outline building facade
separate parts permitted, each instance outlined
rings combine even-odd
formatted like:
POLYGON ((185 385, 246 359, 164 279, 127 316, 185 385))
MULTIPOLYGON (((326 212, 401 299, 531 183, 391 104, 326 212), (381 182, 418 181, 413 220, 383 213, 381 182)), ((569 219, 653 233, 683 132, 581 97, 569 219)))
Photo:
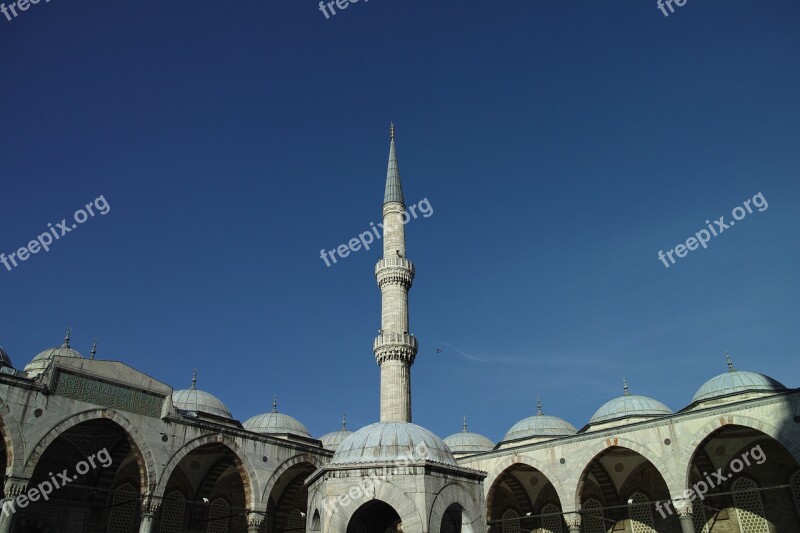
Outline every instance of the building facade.
POLYGON ((0 456, 5 472, 0 533, 110 532, 114 533, 247 532, 395 533, 574 532, 774 533, 800 531, 800 392, 762 374, 737 370, 729 358, 727 370, 705 383, 686 407, 675 413, 656 400, 632 393, 624 382, 621 395, 603 405, 581 429, 545 412, 540 402, 535 414, 513 425, 499 444, 467 429, 443 439, 412 422, 411 371, 418 345, 409 327, 408 295, 416 270, 406 254, 404 202, 392 127, 383 209, 384 249, 375 271, 382 298, 381 329, 372 346, 381 373, 380 421, 350 433, 346 427, 315 439, 301 422, 279 411, 274 399, 272 409, 241 423, 217 397, 198 389, 196 375, 187 389, 177 390, 121 362, 96 359, 94 347, 88 359, 71 347, 69 332, 61 345, 41 352, 19 371, 0 347, 0 456))

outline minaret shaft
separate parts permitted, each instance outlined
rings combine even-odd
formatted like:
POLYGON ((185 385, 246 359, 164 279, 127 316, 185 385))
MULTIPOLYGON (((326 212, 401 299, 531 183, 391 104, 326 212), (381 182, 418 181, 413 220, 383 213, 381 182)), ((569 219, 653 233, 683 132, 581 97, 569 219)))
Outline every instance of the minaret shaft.
POLYGON ((383 211, 384 256, 376 265, 376 276, 382 295, 381 332, 372 345, 381 372, 380 407, 380 421, 412 422, 410 369, 417 352, 417 340, 409 333, 408 294, 414 275, 414 266, 406 257, 405 239, 403 220, 405 210, 394 143, 392 134, 383 211))

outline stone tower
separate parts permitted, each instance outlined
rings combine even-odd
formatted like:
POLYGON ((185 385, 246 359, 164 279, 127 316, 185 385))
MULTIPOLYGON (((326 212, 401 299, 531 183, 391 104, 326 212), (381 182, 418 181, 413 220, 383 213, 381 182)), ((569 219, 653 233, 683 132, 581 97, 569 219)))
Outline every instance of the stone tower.
POLYGON ((408 294, 415 272, 413 263, 406 258, 404 226, 408 216, 404 202, 395 147, 394 128, 392 123, 388 166, 383 207, 383 256, 378 262, 375 268, 376 277, 382 296, 381 331, 373 343, 373 350, 381 372, 380 395, 380 422, 412 422, 411 410, 410 368, 414 361, 418 348, 417 339, 409 333, 408 294))

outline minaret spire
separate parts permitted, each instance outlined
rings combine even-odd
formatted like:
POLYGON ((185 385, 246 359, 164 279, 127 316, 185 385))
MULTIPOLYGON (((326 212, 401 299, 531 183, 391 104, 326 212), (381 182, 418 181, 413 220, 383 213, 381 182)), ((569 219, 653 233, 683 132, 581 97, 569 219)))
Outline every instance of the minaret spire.
POLYGON ((383 209, 383 256, 376 265, 376 277, 382 296, 381 327, 379 336, 373 341, 373 350, 381 371, 380 418, 382 422, 388 421, 411 422, 411 395, 410 368, 414 361, 418 348, 417 339, 409 333, 408 294, 415 272, 413 263, 407 259, 403 221, 405 208, 396 154, 394 124, 390 125, 390 149, 383 209))

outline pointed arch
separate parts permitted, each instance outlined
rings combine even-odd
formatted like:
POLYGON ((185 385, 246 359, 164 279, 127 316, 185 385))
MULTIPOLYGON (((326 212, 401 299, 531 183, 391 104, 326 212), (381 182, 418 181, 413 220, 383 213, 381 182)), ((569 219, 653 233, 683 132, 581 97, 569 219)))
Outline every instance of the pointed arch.
POLYGON ((261 499, 262 502, 267 502, 269 497, 280 478, 286 471, 295 466, 302 463, 307 463, 313 465, 317 469, 324 465, 319 458, 310 454, 301 454, 289 458, 279 465, 266 483, 264 487, 261 499))
POLYGON ((84 422, 103 419, 114 422, 124 430, 131 442, 131 449, 136 457, 139 470, 140 486, 143 492, 155 486, 156 474, 156 467, 150 447, 136 427, 126 418, 113 410, 105 409, 92 409, 71 416, 63 420, 55 426, 42 437, 33 449, 25 462, 23 469, 23 477, 31 478, 39 460, 49 446, 55 439, 68 430, 84 422))
POLYGON ((515 465, 522 465, 534 468, 540 472, 553 486, 563 508, 567 508, 567 504, 573 500, 569 496, 569 492, 565 490, 561 480, 551 468, 550 466, 541 461, 524 454, 522 455, 515 455, 506 457, 494 463, 490 469, 484 483, 484 498, 486 502, 488 516, 490 504, 490 493, 497 479, 501 476, 511 467, 515 465))
POLYGON ((766 519, 760 492, 755 482, 746 477, 739 477, 732 485, 732 494, 737 517, 740 529, 749 533, 770 533, 770 526, 766 519))
MULTIPOLYGON (((400 517, 405 531, 414 532, 428 531, 423 518, 415 502, 403 491, 389 481, 376 479, 370 480, 375 489, 374 496, 361 490, 357 498, 351 498, 349 505, 337 508, 335 512, 326 514, 324 531, 333 532, 345 532, 353 516, 364 504, 375 500, 385 503, 394 509, 400 517)), ((354 486, 359 486, 354 482, 354 486)))
POLYGON ((461 484, 454 482, 445 486, 437 493, 429 515, 429 531, 437 531, 440 526, 449 507, 454 504, 460 505, 462 512, 466 517, 466 520, 462 520, 462 525, 467 525, 467 530, 462 529, 462 533, 483 533, 483 522, 479 505, 469 493, 469 491, 461 484))
POLYGON ((681 489, 672 493, 676 495, 691 485, 691 472, 695 455, 703 443, 715 433, 726 426, 741 426, 758 431, 770 437, 782 445, 794 459, 800 465, 800 431, 795 428, 782 430, 765 420, 757 419, 738 414, 731 414, 713 419, 694 434, 692 438, 684 447, 679 459, 682 463, 679 465, 681 489))
POLYGON ((163 496, 170 478, 182 459, 198 448, 211 444, 219 444, 225 446, 233 453, 237 470, 242 480, 245 494, 245 501, 248 508, 253 509, 258 508, 258 504, 255 500, 260 491, 258 487, 258 480, 255 470, 249 457, 235 441, 234 439, 226 435, 214 434, 197 438, 186 443, 170 458, 161 474, 153 494, 157 498, 163 496))

